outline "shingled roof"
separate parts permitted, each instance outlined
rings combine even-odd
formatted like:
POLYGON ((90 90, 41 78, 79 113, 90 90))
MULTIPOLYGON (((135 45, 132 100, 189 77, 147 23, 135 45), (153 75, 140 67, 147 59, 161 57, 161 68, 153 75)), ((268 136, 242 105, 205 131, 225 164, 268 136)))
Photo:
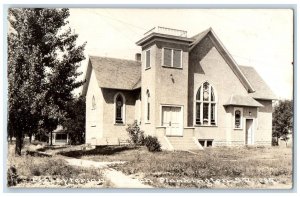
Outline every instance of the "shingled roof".
POLYGON ((141 62, 139 61, 121 59, 102 57, 94 56, 90 56, 89 59, 91 65, 95 72, 96 78, 98 82, 99 87, 104 88, 118 89, 129 90, 137 89, 141 87, 140 81, 141 75, 141 62))
POLYGON ((231 95, 231 96, 228 101, 223 105, 227 106, 225 105, 241 106, 248 106, 257 107, 261 107, 262 105, 255 100, 250 96, 235 95, 231 95))
POLYGON ((250 93, 249 92, 249 96, 250 96, 257 99, 264 99, 273 100, 277 99, 276 95, 275 95, 266 83, 257 72, 253 67, 247 66, 239 66, 239 67, 242 71, 253 87, 254 87, 255 91, 256 92, 250 93))

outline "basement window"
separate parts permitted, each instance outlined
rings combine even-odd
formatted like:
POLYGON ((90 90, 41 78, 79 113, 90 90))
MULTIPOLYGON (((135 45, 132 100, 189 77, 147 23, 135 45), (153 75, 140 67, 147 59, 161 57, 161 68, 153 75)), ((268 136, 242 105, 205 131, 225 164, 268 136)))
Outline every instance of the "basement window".
POLYGON ((199 139, 198 141, 202 147, 212 147, 213 143, 213 140, 211 139, 199 139))

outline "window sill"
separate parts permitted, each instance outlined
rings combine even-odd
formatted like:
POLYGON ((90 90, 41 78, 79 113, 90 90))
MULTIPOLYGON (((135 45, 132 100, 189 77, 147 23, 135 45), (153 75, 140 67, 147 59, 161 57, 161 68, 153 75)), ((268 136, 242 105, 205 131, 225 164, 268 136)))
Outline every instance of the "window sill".
POLYGON ((113 125, 118 126, 125 126, 125 124, 123 123, 116 123, 113 125))
POLYGON ((218 125, 194 125, 194 127, 218 127, 218 125))
POLYGON ((145 68, 145 71, 151 69, 151 67, 147 67, 149 68, 145 68))
POLYGON ((163 69, 164 68, 176 69, 183 70, 183 67, 174 67, 162 65, 163 69))
POLYGON ((145 124, 152 124, 149 122, 145 122, 145 124))
POLYGON ((243 128, 234 128, 234 130, 243 130, 243 128))

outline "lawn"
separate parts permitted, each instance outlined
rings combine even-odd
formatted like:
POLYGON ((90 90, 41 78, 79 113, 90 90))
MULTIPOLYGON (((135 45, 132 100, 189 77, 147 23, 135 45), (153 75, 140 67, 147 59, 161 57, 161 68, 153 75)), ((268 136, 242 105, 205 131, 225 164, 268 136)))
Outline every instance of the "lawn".
POLYGON ((157 187, 170 188, 178 187, 183 188, 291 188, 292 178, 292 148, 262 147, 234 147, 230 148, 226 147, 212 148, 208 148, 203 151, 199 151, 194 154, 187 152, 175 151, 177 152, 166 151, 155 153, 148 152, 146 148, 142 147, 137 148, 121 147, 108 147, 110 146, 88 151, 77 151, 65 152, 62 154, 70 156, 74 155, 78 158, 86 159, 96 161, 127 161, 127 163, 113 166, 113 168, 121 171, 126 174, 139 179, 147 184, 157 187))
POLYGON ((109 187, 110 183, 104 180, 101 170, 92 168, 88 169, 77 167, 69 166, 66 162, 61 156, 45 157, 34 156, 26 155, 26 150, 33 150, 37 148, 41 148, 41 146, 29 145, 25 145, 24 150, 24 154, 21 156, 16 156, 14 153, 14 145, 10 143, 8 150, 8 154, 7 165, 8 171, 13 172, 8 174, 8 181, 11 187, 15 187, 50 188, 96 188, 109 187))

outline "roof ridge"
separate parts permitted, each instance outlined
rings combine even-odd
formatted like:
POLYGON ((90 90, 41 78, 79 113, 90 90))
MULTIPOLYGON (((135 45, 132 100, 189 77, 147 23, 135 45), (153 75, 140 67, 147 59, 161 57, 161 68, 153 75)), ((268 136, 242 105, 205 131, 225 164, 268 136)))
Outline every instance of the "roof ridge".
POLYGON ((117 58, 113 57, 109 57, 99 56, 89 55, 89 58, 97 58, 108 59, 119 60, 133 62, 137 62, 137 63, 141 61, 126 59, 117 58))

